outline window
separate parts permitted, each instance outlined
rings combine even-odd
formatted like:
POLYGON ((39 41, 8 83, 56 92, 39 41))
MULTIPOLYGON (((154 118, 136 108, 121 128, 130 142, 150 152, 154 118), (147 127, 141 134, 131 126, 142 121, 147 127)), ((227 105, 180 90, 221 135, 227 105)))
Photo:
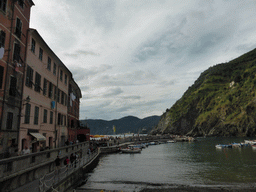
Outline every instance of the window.
POLYGON ((57 88, 58 87, 54 86, 54 98, 55 102, 57 98, 57 88))
POLYGON ((6 4, 7 0, 0 0, 0 10, 4 11, 5 13, 6 11, 6 4))
POLYGON ((47 123, 47 110, 45 108, 44 110, 43 123, 47 123))
POLYGON ((64 104, 64 92, 62 90, 61 95, 61 104, 65 105, 64 104))
POLYGON ((9 112, 7 114, 6 129, 12 129, 13 115, 13 113, 9 112))
POLYGON ((51 70, 51 59, 52 58, 48 57, 48 61, 47 68, 50 72, 51 70))
POLYGON ((22 30, 22 23, 20 19, 18 18, 17 17, 16 22, 15 35, 20 39, 21 38, 22 30))
POLYGON ((20 45, 16 43, 14 45, 13 61, 17 60, 15 61, 19 62, 20 58, 20 45))
POLYGON ((58 125, 61 125, 61 115, 62 114, 58 113, 58 125))
POLYGON ((53 113, 54 112, 50 111, 50 124, 53 124, 53 113))
POLYGON ((67 86, 67 75, 65 73, 65 83, 67 86))
POLYGON ((18 4, 23 8, 24 2, 24 0, 18 0, 18 4))
POLYGON ((35 91, 40 93, 41 85, 41 75, 36 72, 35 81, 35 85, 34 89, 35 91))
POLYGON ((16 96, 16 92, 17 80, 15 77, 11 76, 10 82, 9 95, 12 96, 16 96))
POLYGON ((52 98, 53 89, 53 85, 50 81, 49 83, 48 96, 50 98, 52 98))
POLYGON ((56 70, 57 66, 55 62, 53 68, 53 74, 56 75, 56 70))
POLYGON ((26 105, 25 114, 25 119, 24 123, 27 124, 31 123, 30 122, 30 115, 31 105, 27 103, 26 105))
POLYGON ((60 92, 61 92, 58 88, 57 98, 57 102, 60 102, 60 92))
MULTIPOLYGON (((5 40, 6 36, 5 32, 0 30, 0 48, 5 46, 5 40)), ((1 1, 2 0, 0 0, 0 1, 1 1)))
POLYGON ((35 52, 36 43, 34 39, 32 38, 31 46, 31 50, 34 54, 35 52))
POLYGON ((39 107, 35 106, 34 119, 34 124, 37 125, 38 125, 39 113, 39 107))
POLYGON ((39 58, 42 62, 43 56, 43 49, 41 47, 39 50, 39 58))
POLYGON ((44 95, 46 95, 47 91, 47 81, 48 80, 44 79, 43 92, 44 95))
POLYGON ((63 119, 64 121, 63 120, 65 127, 66 125, 66 117, 67 116, 63 115, 63 119))
POLYGON ((60 70, 60 78, 61 82, 63 78, 63 72, 64 71, 60 70))
POLYGON ((3 80, 4 68, 5 67, 0 66, 0 89, 2 89, 3 80))
POLYGON ((32 88, 33 82, 33 70, 28 64, 27 68, 26 79, 25 85, 28 87, 32 88))
POLYGON ((67 106, 67 94, 64 93, 64 105, 67 106))

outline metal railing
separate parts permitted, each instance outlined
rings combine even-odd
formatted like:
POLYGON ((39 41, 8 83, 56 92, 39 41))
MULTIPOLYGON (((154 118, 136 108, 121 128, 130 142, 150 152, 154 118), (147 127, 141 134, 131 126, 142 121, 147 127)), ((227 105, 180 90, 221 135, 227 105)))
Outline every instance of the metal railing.
POLYGON ((39 190, 40 192, 44 192, 50 189, 50 187, 53 191, 57 191, 58 190, 54 189, 54 186, 61 182, 61 181, 73 173, 77 170, 83 167, 85 167, 93 161, 100 153, 100 149, 98 149, 96 150, 90 154, 79 159, 76 159, 74 162, 67 165, 62 166, 58 168, 56 166, 55 170, 50 173, 46 174, 42 177, 39 180, 39 190))

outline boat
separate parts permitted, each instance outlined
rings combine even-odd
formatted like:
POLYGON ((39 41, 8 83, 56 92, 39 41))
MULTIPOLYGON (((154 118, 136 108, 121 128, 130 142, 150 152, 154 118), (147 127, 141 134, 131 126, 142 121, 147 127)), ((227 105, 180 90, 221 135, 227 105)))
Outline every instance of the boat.
POLYGON ((219 144, 214 146, 218 149, 228 148, 232 148, 232 145, 219 144))
POLYGON ((248 143, 240 143, 241 145, 241 147, 247 147, 251 145, 248 143))
POLYGON ((145 145, 140 144, 137 144, 133 145, 128 145, 128 148, 139 148, 140 149, 145 148, 145 145))
POLYGON ((256 144, 251 145, 252 147, 252 149, 256 150, 256 144))
POLYGON ((137 148, 123 148, 125 149, 120 149, 122 153, 141 153, 141 149, 137 148))
POLYGON ((245 144, 249 144, 252 145, 256 144, 256 140, 244 140, 245 144))
POLYGON ((177 141, 172 140, 168 140, 167 143, 175 143, 177 141))
POLYGON ((236 148, 241 147, 241 143, 232 143, 231 146, 232 144, 232 148, 236 148))

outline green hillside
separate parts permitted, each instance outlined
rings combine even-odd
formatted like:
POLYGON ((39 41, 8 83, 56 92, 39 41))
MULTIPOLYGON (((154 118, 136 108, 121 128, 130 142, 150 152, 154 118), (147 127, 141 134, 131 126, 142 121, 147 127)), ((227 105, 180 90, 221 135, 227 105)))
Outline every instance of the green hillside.
POLYGON ((229 62, 216 65, 204 71, 194 83, 174 105, 163 114, 157 128, 152 131, 152 134, 161 133, 187 134, 194 136, 255 136, 256 130, 256 99, 255 95, 256 89, 256 49, 255 49, 229 62))

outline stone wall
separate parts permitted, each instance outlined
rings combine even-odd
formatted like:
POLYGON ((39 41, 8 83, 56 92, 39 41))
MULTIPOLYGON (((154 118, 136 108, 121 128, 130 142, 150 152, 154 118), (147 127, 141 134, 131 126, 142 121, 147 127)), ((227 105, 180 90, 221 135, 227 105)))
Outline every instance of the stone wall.
POLYGON ((89 141, 81 143, 64 147, 39 152, 26 155, 13 157, 12 158, 4 159, 0 160, 0 191, 10 191, 22 186, 30 182, 40 178, 46 174, 51 172, 54 170, 55 164, 54 162, 58 154, 61 160, 62 166, 65 157, 70 155, 72 153, 78 152, 82 158, 87 155, 87 151, 89 146, 89 141))

